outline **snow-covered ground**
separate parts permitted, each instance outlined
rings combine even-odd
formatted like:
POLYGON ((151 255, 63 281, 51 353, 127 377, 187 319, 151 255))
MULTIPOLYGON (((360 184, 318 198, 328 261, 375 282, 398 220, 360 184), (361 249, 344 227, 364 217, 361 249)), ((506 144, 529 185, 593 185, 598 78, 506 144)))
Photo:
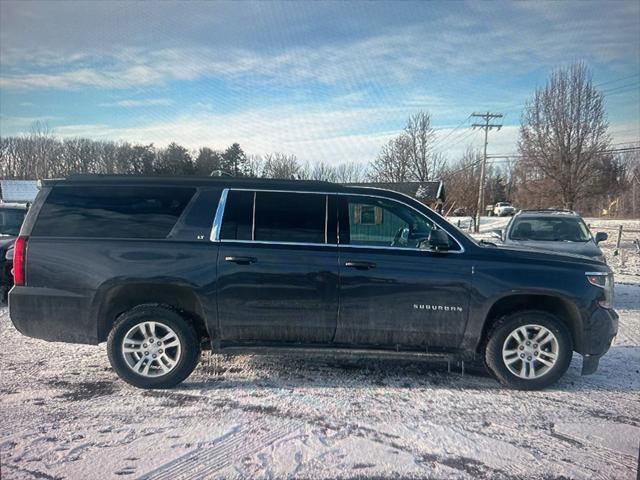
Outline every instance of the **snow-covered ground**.
POLYGON ((443 364, 294 357, 212 356, 205 354, 199 367, 181 387, 168 391, 140 391, 119 381, 107 362, 104 345, 97 347, 49 343, 21 336, 11 325, 6 307, 0 309, 0 452, 3 479, 22 478, 151 478, 155 479, 202 478, 489 478, 494 479, 539 478, 630 479, 636 476, 640 436, 640 270, 617 276, 616 300, 620 318, 620 332, 596 375, 580 377, 580 358, 576 355, 567 375, 553 388, 540 392, 505 391, 490 377, 449 372, 443 364))

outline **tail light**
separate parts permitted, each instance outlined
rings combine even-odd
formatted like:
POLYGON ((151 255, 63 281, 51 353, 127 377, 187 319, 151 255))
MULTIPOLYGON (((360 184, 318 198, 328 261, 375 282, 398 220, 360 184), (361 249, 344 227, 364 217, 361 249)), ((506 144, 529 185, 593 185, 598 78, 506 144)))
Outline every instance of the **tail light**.
POLYGON ((19 236, 16 240, 14 246, 13 270, 14 284, 20 286, 25 286, 26 253, 28 236, 19 236))

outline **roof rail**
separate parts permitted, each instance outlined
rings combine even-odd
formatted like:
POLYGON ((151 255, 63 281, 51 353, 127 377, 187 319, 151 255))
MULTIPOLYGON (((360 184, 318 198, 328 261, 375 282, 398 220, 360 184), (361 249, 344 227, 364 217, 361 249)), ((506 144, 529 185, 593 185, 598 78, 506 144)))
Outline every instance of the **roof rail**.
POLYGON ((576 212, 572 210, 559 208, 537 208, 535 209, 522 209, 521 212, 536 212, 551 213, 555 212, 558 213, 565 213, 577 215, 577 212, 576 212))
POLYGON ((233 182, 244 183, 248 182, 269 184, 270 183, 316 184, 329 185, 336 185, 335 183, 321 180, 308 180, 267 178, 243 177, 199 175, 162 175, 146 174, 142 175, 130 174, 71 174, 64 178, 46 179, 55 181, 66 180, 77 182, 82 181, 109 180, 121 180, 144 181, 164 180, 181 181, 187 182, 191 181, 226 182, 233 182))

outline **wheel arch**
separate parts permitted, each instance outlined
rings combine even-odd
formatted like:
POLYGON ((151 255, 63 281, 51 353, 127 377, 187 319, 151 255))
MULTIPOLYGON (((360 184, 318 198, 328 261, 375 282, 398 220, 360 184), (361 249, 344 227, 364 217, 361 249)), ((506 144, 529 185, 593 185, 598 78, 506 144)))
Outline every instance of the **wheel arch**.
POLYGON ((97 319, 97 329, 98 341, 102 342, 106 340, 113 325, 119 316, 137 306, 146 304, 153 305, 163 305, 178 311, 191 321, 201 339, 209 336, 209 330, 207 326, 206 317, 202 304, 193 289, 186 285, 171 283, 147 282, 126 282, 102 287, 95 296, 94 305, 95 318, 97 319))
POLYGON ((575 350, 579 350, 582 343, 582 337, 581 318, 579 310, 570 301, 558 296, 546 294, 519 293, 502 297, 496 300, 492 305, 486 315, 482 330, 481 336, 476 349, 476 353, 481 353, 485 346, 488 339, 487 336, 497 321, 506 315, 525 310, 533 310, 542 311, 553 314, 566 324, 571 334, 573 345, 575 350))

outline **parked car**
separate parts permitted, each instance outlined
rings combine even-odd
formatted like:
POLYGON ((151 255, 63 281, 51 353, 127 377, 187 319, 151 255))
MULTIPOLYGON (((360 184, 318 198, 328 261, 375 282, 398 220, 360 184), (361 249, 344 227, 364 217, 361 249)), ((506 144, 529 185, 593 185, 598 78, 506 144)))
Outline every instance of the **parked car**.
POLYGON ((490 204, 485 206, 485 214, 490 217, 493 216, 494 212, 494 205, 492 204, 490 204))
POLYGON ((23 221, 27 211, 27 205, 16 203, 4 203, 0 202, 0 301, 4 302, 7 298, 7 294, 13 283, 11 271, 12 267, 11 261, 7 257, 7 252, 12 246, 19 233, 23 221))
POLYGON ((82 177, 45 181, 16 241, 14 259, 15 286, 10 293, 10 316, 17 329, 26 335, 51 341, 97 344, 106 341, 109 360, 121 379, 141 388, 170 388, 187 378, 199 360, 201 347, 224 353, 356 350, 360 355, 442 355, 462 360, 482 359, 492 374, 507 387, 538 390, 555 382, 567 371, 574 350, 583 356, 582 374, 593 373, 617 332, 618 317, 612 306, 613 276, 606 264, 583 257, 496 247, 474 241, 423 204, 397 192, 319 182, 210 178, 82 177))
POLYGON ((460 208, 457 208, 452 212, 453 216, 468 216, 468 214, 467 210, 463 207, 458 207, 460 208))
POLYGON ((574 211, 550 209, 521 211, 512 218, 504 231, 500 230, 494 231, 494 236, 502 241, 504 245, 540 249, 551 250, 556 252, 583 255, 604 263, 605 258, 598 244, 608 238, 607 232, 597 232, 594 238, 581 216, 574 211))
POLYGON ((516 212, 515 206, 514 208, 511 203, 507 202, 498 202, 494 207, 493 211, 495 216, 513 216, 516 212))

